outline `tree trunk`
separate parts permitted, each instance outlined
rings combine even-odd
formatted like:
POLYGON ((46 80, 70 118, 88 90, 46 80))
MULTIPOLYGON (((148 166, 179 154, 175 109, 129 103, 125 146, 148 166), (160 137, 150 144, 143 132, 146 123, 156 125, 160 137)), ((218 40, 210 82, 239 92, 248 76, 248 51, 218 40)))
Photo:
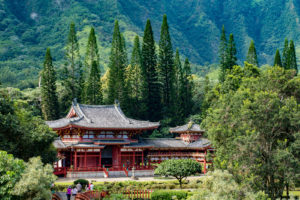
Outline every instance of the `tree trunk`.
POLYGON ((180 189, 182 189, 182 179, 181 178, 179 179, 180 189))

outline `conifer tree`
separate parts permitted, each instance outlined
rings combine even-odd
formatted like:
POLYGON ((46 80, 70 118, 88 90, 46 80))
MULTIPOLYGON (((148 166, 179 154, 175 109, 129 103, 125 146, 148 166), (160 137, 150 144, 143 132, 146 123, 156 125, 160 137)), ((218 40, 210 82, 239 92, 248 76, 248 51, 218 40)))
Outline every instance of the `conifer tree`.
POLYGON ((278 66, 282 67, 282 64, 279 50, 277 48, 274 60, 274 62, 273 66, 278 66))
POLYGON ((181 62, 179 53, 178 48, 176 50, 174 63, 175 77, 175 82, 174 86, 176 99, 180 96, 180 92, 181 82, 183 74, 181 62))
POLYGON ((184 122, 184 108, 183 104, 184 100, 182 92, 183 92, 182 85, 183 87, 183 71, 179 53, 178 49, 176 49, 174 64, 175 70, 175 100, 176 98, 175 107, 175 120, 176 124, 180 124, 184 122))
POLYGON ((127 52, 126 43, 124 35, 121 33, 120 32, 121 37, 121 41, 123 50, 124 52, 124 56, 125 64, 123 65, 127 66, 128 65, 128 61, 127 52))
POLYGON ((252 65, 258 66, 258 61, 257 57, 256 50, 254 43, 254 41, 252 40, 249 47, 248 53, 246 59, 246 61, 250 64, 254 64, 252 65))
POLYGON ((89 34, 88 41, 86 48, 85 63, 85 73, 89 73, 92 66, 92 64, 94 61, 98 64, 96 65, 99 66, 99 57, 97 41, 94 28, 92 27, 89 34))
POLYGON ((54 120, 58 118, 59 116, 59 107, 57 95, 56 90, 56 78, 54 68, 52 63, 52 59, 51 55, 50 48, 47 48, 45 59, 41 76, 41 85, 42 83, 41 92, 41 104, 43 115, 45 120, 54 120))
POLYGON ((282 64, 284 69, 289 69, 288 63, 289 61, 288 62, 289 58, 288 59, 289 55, 289 46, 288 42, 289 43, 287 38, 285 38, 284 44, 284 48, 282 54, 282 64))
POLYGON ((126 86, 128 90, 129 102, 128 107, 129 105, 129 115, 135 117, 140 118, 141 116, 140 112, 142 112, 142 90, 143 82, 142 71, 141 64, 142 66, 141 50, 140 45, 139 38, 137 35, 134 40, 134 44, 132 52, 130 65, 126 68, 126 86))
POLYGON ((103 97, 102 92, 102 86, 100 78, 100 73, 99 68, 96 61, 93 61, 89 76, 87 80, 87 85, 85 95, 86 93, 86 103, 89 104, 93 105, 102 104, 103 97))
POLYGON ((226 63, 227 57, 226 59, 227 51, 227 41, 225 32, 225 28, 223 24, 222 28, 220 40, 219 51, 220 66, 220 70, 219 81, 222 82, 225 80, 225 76, 227 68, 226 63))
POLYGON ((63 72, 64 76, 62 80, 62 84, 63 88, 61 98, 61 108, 63 112, 68 110, 71 104, 72 100, 76 97, 80 103, 83 89, 83 77, 82 66, 80 60, 79 47, 77 38, 76 33, 75 25, 73 21, 70 25, 70 28, 67 42, 66 46, 65 59, 66 60, 63 72))
POLYGON ((172 116, 173 114, 174 108, 175 90, 174 92, 175 76, 174 63, 173 56, 173 52, 170 34, 169 33, 169 29, 167 21, 167 17, 165 14, 163 17, 163 21, 161 27, 161 31, 159 43, 158 69, 159 80, 161 84, 162 99, 163 113, 164 116, 172 116))
POLYGON ((288 67, 289 69, 293 69, 297 71, 295 72, 298 72, 297 63, 296 57, 295 48, 293 40, 291 40, 289 45, 288 60, 288 67))
POLYGON ((236 65, 237 65, 236 61, 237 61, 236 53, 237 53, 233 34, 231 33, 229 37, 228 45, 227 49, 226 64, 226 69, 227 69, 231 70, 235 64, 236 65))
POLYGON ((143 79, 145 80, 142 91, 143 97, 143 101, 145 105, 145 112, 143 117, 152 121, 161 119, 161 105, 160 86, 158 82, 158 76, 156 68, 157 63, 156 58, 155 48, 155 44, 153 36, 153 33, 150 20, 148 18, 144 32, 142 48, 142 71, 143 79))
POLYGON ((107 102, 112 104, 115 100, 119 100, 121 105, 124 110, 125 112, 127 108, 125 104, 128 103, 128 99, 125 84, 125 74, 126 62, 127 56, 125 50, 123 49, 124 47, 125 41, 121 41, 123 40, 119 30, 119 25, 117 20, 116 19, 115 23, 112 41, 111 51, 110 55, 109 64, 108 85, 108 97, 107 102))
POLYGON ((181 96, 182 94, 183 104, 184 117, 187 118, 190 113, 192 106, 192 94, 193 84, 190 64, 188 58, 186 58, 184 63, 183 72, 182 89, 181 96))

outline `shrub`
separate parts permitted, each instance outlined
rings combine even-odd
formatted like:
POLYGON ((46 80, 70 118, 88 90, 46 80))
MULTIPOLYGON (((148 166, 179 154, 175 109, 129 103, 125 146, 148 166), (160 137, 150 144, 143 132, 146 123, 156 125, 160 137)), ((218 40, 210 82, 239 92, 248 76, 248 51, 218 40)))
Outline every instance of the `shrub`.
POLYGON ((77 185, 79 182, 81 184, 83 189, 89 184, 89 181, 85 179, 78 179, 74 181, 74 185, 77 185))
POLYGON ((151 200, 170 200, 174 199, 174 197, 175 195, 178 200, 183 200, 187 198, 187 196, 188 192, 186 191, 180 191, 164 190, 157 190, 159 191, 154 191, 151 196, 151 200))
POLYGON ((120 194, 112 194, 110 195, 109 196, 104 198, 103 200, 127 200, 126 196, 125 198, 124 195, 120 194))

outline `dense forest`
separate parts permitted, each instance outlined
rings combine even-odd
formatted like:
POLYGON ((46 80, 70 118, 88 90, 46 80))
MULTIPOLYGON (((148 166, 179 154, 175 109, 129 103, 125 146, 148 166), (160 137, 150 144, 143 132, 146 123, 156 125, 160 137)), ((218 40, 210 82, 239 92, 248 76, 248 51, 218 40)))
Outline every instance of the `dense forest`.
MULTIPOLYGON (((222 199, 267 199, 265 198, 248 198, 248 193, 268 195, 272 200, 282 196, 283 192, 295 187, 299 187, 300 167, 300 79, 298 74, 297 49, 298 33, 292 31, 298 27, 297 13, 300 6, 296 1, 249 1, 246 8, 241 4, 243 15, 227 16, 230 11, 226 9, 237 4, 237 1, 210 1, 217 8, 223 8, 214 13, 226 13, 227 19, 234 19, 237 26, 230 25, 230 20, 226 22, 202 13, 210 13, 205 4, 194 1, 186 1, 181 9, 192 6, 200 13, 196 15, 199 19, 182 20, 200 28, 182 29, 178 16, 171 12, 160 16, 159 23, 156 17, 145 19, 140 22, 132 16, 130 22, 125 7, 129 5, 131 10, 141 8, 139 3, 126 4, 122 2, 99 1, 101 6, 91 6, 93 1, 27 1, 0 1, 0 5, 4 7, 1 17, 7 19, 1 22, 2 31, 0 38, 6 34, 12 34, 10 38, 1 40, 1 69, 2 83, 0 91, 0 149, 7 152, 0 151, 0 176, 5 175, 7 170, 11 171, 12 176, 6 176, 0 189, 0 198, 8 196, 8 199, 20 199, 27 195, 48 195, 50 184, 54 179, 50 166, 42 163, 51 163, 56 160, 56 152, 52 144, 56 134, 47 127, 44 120, 54 120, 65 116, 74 98, 80 103, 94 105, 119 103, 125 114, 133 118, 160 122, 161 126, 156 131, 143 133, 145 137, 174 137, 169 131, 169 127, 183 124, 192 121, 201 125, 216 151, 213 155, 206 155, 208 160, 213 159, 213 168, 222 170, 226 176, 234 180, 235 190, 222 199), (268 2, 270 7, 283 6, 278 13, 276 9, 261 21, 245 17, 249 15, 260 17, 251 12, 261 13, 268 2), (289 26, 282 22, 289 21, 293 16, 296 23, 289 26), (281 23, 280 34, 275 34, 276 23, 281 23), (40 183, 45 184, 44 191, 35 191, 40 183), (274 17, 279 13, 284 16, 278 21, 274 17), (43 11, 44 17, 36 13, 35 9, 43 11), (53 18, 46 18, 48 12, 53 12, 53 18), (29 177, 35 177, 38 181, 31 183, 29 177), (9 32, 6 26, 13 27, 15 32, 9 32), (200 65, 207 61, 211 63, 205 67, 200 65), (33 170, 40 170, 41 177, 33 170), (120 11, 115 15, 108 11, 120 11), (257 27, 248 30, 250 24, 257 27), (199 30, 211 30, 211 32, 200 32, 199 30), (103 16, 98 13, 101 7, 103 16), (79 15, 84 8, 84 15, 79 15)), ((162 1, 161 3, 155 2, 152 6, 175 7, 179 5, 162 1)), ((192 198, 210 198, 213 192, 199 193, 192 198)), ((143 7, 149 4, 145 1, 143 7)))
POLYGON ((218 63, 218 41, 223 23, 229 32, 234 34, 238 52, 239 64, 244 60, 251 40, 255 41, 258 59, 261 65, 272 64, 276 48, 283 49, 282 41, 285 37, 293 39, 295 44, 299 43, 299 21, 300 5, 298 0, 268 0, 264 1, 256 0, 247 0, 242 2, 235 0, 229 0, 201 1, 197 0, 175 1, 138 1, 134 0, 126 1, 90 0, 53 0, 49 1, 27 0, 1 0, 0 5, 0 80, 4 85, 22 88, 38 86, 38 74, 42 67, 43 52, 47 47, 51 48, 56 68, 62 69, 64 53, 69 24, 74 21, 78 29, 78 37, 81 54, 83 55, 91 25, 95 28, 99 47, 101 72, 103 74, 108 67, 114 20, 119 19, 120 30, 124 35, 129 54, 133 48, 135 35, 142 36, 147 18, 151 18, 154 34, 154 41, 159 43, 161 16, 166 13, 168 15, 174 49, 178 47, 181 55, 190 59, 193 73, 204 74, 216 67, 211 63, 218 63))

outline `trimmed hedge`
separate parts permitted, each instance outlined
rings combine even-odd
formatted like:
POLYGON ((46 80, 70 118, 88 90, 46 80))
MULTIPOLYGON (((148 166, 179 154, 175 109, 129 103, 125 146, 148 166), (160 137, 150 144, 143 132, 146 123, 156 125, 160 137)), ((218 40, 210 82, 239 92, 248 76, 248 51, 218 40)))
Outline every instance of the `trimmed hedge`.
POLYGON ((170 200, 174 199, 172 197, 176 196, 178 200, 183 200, 187 198, 188 192, 186 191, 182 191, 166 190, 156 190, 158 191, 154 191, 151 196, 151 200, 170 200))
POLYGON ((89 183, 89 181, 85 179, 78 179, 74 181, 74 185, 77 185, 79 182, 82 186, 82 189, 86 189, 85 188, 89 183))

